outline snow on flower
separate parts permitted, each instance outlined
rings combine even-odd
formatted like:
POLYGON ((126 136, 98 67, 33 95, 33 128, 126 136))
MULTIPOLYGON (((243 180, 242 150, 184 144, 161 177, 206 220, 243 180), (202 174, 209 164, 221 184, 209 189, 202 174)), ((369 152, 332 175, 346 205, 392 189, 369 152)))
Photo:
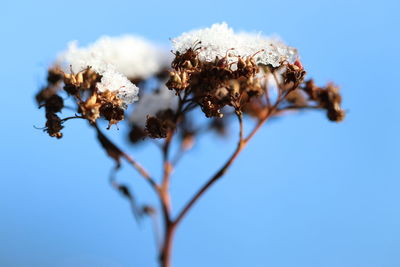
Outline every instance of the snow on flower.
POLYGON ((117 97, 123 101, 124 109, 128 105, 138 100, 138 96, 139 88, 129 81, 125 76, 120 73, 116 71, 110 66, 102 75, 101 81, 97 85, 98 90, 101 92, 109 91, 117 93, 117 97))
POLYGON ((296 49, 286 45, 278 38, 272 38, 264 36, 260 34, 248 33, 244 32, 236 33, 225 23, 220 24, 214 24, 209 28, 194 30, 183 34, 176 38, 172 39, 173 47, 175 52, 184 53, 187 49, 191 48, 200 41, 199 47, 201 47, 198 55, 201 60, 206 61, 214 61, 216 57, 221 58, 225 56, 228 50, 232 56, 228 59, 233 62, 235 57, 240 56, 242 57, 251 56, 259 52, 254 58, 257 64, 271 65, 278 68, 284 60, 293 63, 298 56, 296 49))
POLYGON ((130 35, 118 37, 111 37, 105 36, 93 43, 85 47, 79 47, 76 41, 70 43, 67 50, 60 54, 56 62, 66 73, 70 71, 77 73, 89 67, 103 77, 97 85, 98 89, 101 92, 108 90, 112 92, 117 92, 117 95, 123 102, 124 107, 138 100, 138 88, 128 80, 131 79, 146 79, 158 73, 167 66, 168 58, 167 53, 162 49, 154 45, 142 38, 130 35))

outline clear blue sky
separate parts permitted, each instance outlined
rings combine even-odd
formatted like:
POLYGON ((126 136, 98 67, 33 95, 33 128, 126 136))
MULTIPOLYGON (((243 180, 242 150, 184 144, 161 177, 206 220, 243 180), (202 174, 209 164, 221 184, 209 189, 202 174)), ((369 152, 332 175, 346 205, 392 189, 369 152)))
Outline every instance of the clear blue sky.
MULTIPOLYGON (((230 266, 275 267, 400 267, 400 172, 398 167, 400 162, 399 77, 400 5, 398 1, 338 1, 182 1, 52 1, 18 1, 2 0, 0 10, 0 66, 2 109, 0 140, 0 266, 22 267, 117 266, 154 267, 156 258, 149 221, 137 226, 129 210, 128 203, 109 187, 107 177, 112 163, 98 146, 93 133, 84 122, 73 121, 66 126, 63 140, 56 140, 33 128, 44 124, 43 111, 36 109, 32 97, 43 81, 46 67, 69 40, 77 39, 84 44, 94 40, 103 34, 137 33, 155 41, 168 43, 168 39, 190 29, 225 21, 237 29, 262 31, 266 34, 277 33, 289 44, 299 48, 304 67, 320 83, 334 81, 341 86, 348 115, 342 124, 329 123, 321 113, 300 114, 275 121, 261 131, 226 176, 198 204, 182 224, 175 243, 174 267, 230 266)), ((194 190, 221 164, 232 148, 235 139, 219 140, 210 136, 201 141, 198 147, 181 165, 172 184, 175 208, 179 208, 194 190)), ((154 203, 151 191, 128 167, 124 167, 118 178, 127 182, 140 196, 140 201, 154 203)), ((160 163, 151 147, 135 148, 129 150, 149 167, 160 163)), ((109 132, 121 144, 125 144, 126 128, 109 132)))

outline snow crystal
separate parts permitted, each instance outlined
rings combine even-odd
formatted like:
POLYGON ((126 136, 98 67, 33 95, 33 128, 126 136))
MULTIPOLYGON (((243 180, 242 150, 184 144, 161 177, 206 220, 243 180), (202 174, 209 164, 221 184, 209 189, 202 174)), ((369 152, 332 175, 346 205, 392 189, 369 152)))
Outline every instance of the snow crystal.
POLYGON ((139 127, 144 129, 146 124, 147 117, 148 115, 153 116, 157 114, 157 112, 169 109, 176 111, 178 107, 179 100, 178 96, 176 96, 174 91, 170 90, 165 86, 164 86, 159 90, 147 93, 140 97, 140 101, 136 105, 134 110, 130 118, 130 121, 139 127))
POLYGON ((117 37, 104 36, 100 38, 95 42, 85 47, 78 47, 77 40, 70 43, 67 50, 60 54, 57 61, 68 72, 71 64, 73 72, 78 72, 90 65, 95 71, 104 72, 104 66, 108 64, 115 66, 116 70, 121 73, 130 78, 140 78, 147 79, 160 71, 169 64, 170 54, 161 48, 140 37, 128 35, 117 37))
POLYGON ((139 89, 124 75, 118 72, 113 65, 107 63, 101 60, 97 57, 89 53, 84 52, 79 50, 75 50, 74 46, 70 46, 71 50, 69 51, 74 51, 73 53, 69 53, 69 57, 73 55, 74 59, 66 62, 71 62, 72 71, 76 73, 89 66, 97 73, 102 76, 101 81, 97 83, 97 88, 100 92, 104 92, 108 90, 112 92, 116 92, 118 98, 122 100, 124 109, 130 104, 138 100, 138 93, 139 89))
POLYGON ((282 62, 286 60, 293 63, 298 56, 296 49, 286 45, 277 37, 272 38, 252 33, 236 33, 225 23, 214 24, 209 28, 202 29, 184 33, 179 37, 172 39, 174 50, 183 53, 188 49, 193 47, 197 42, 201 41, 199 53, 200 60, 207 61, 214 61, 216 57, 221 58, 225 56, 228 50, 234 48, 228 52, 233 56, 228 59, 233 63, 234 57, 239 56, 245 57, 254 55, 255 53, 259 52, 254 58, 257 64, 272 65, 274 68, 280 66, 282 62))

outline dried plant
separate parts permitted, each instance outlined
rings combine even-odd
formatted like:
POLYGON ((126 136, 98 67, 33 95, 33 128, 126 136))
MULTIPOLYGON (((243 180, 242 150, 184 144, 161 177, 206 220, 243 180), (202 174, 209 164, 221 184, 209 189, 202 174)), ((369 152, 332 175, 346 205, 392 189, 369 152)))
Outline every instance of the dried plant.
POLYGON ((299 59, 297 50, 286 45, 280 40, 266 37, 259 34, 236 33, 224 23, 186 33, 172 40, 173 47, 172 55, 143 39, 133 36, 114 38, 104 37, 88 47, 78 47, 76 43, 71 43, 68 49, 60 55, 53 66, 48 69, 47 85, 38 92, 36 99, 40 107, 44 107, 47 121, 43 130, 53 137, 62 138, 61 131, 69 119, 86 119, 97 133, 98 140, 109 156, 115 161, 117 170, 123 160, 130 164, 148 183, 160 201, 160 211, 149 205, 138 206, 128 186, 119 183, 112 177, 112 185, 130 200, 136 218, 147 216, 153 219, 158 242, 160 267, 171 267, 171 256, 174 234, 178 226, 193 206, 213 184, 222 177, 259 129, 271 118, 309 109, 325 111, 329 120, 338 122, 344 119, 345 114, 341 107, 341 98, 338 87, 332 84, 322 87, 317 86, 312 80, 305 80, 306 73, 299 59), (235 121, 239 124, 238 142, 235 149, 226 161, 192 197, 177 215, 173 216, 169 186, 172 174, 177 162, 193 145, 200 135, 209 130, 213 130, 221 136, 231 135, 229 125, 235 121), (159 145, 163 161, 163 176, 157 179, 131 156, 107 137, 97 123, 100 118, 108 121, 108 130, 113 125, 126 121, 130 126, 129 140, 135 144, 152 141, 159 145), (65 108, 62 94, 66 94, 74 105, 74 115, 60 119, 59 113, 65 108), (243 119, 253 120, 255 124, 251 131, 245 132, 243 119), (134 109, 128 120, 124 120, 127 107, 133 103, 134 109), (172 144, 177 144, 180 149, 172 156, 172 144), (203 118, 199 117, 200 111, 204 114, 203 118), (162 225, 162 231, 156 230, 162 225))

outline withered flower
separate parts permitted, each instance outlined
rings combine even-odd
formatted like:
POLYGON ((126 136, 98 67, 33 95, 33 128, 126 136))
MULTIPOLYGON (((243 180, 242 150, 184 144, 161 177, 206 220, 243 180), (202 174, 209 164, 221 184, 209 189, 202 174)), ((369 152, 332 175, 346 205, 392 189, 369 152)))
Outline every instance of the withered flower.
POLYGON ((189 83, 188 82, 190 77, 190 73, 186 70, 182 70, 178 69, 176 71, 172 71, 169 73, 170 75, 169 79, 166 84, 166 85, 168 88, 172 88, 178 91, 178 92, 185 89, 189 86, 189 83))
POLYGON ((63 77, 62 73, 59 69, 55 68, 50 68, 47 72, 47 85, 40 90, 36 95, 35 97, 36 101, 39 105, 43 105, 47 100, 55 94, 56 94, 59 88, 58 87, 59 83, 61 82, 63 77))
POLYGON ((94 123, 100 116, 100 109, 102 105, 100 101, 98 101, 98 95, 95 91, 91 96, 86 99, 86 101, 79 103, 80 111, 80 113, 92 123, 94 123))
POLYGON ((175 119, 174 121, 175 116, 174 112, 170 109, 166 109, 168 110, 159 111, 155 116, 149 116, 147 117, 145 130, 147 134, 150 138, 166 138, 169 132, 174 130, 175 126, 175 119))
POLYGON ((44 104, 45 100, 52 96, 55 87, 61 86, 73 99, 77 105, 77 112, 92 123, 101 117, 109 121, 109 127, 124 119, 124 113, 128 105, 138 100, 138 88, 130 81, 143 81, 155 75, 161 75, 166 72, 169 57, 163 49, 139 37, 129 35, 115 38, 103 37, 86 47, 78 47, 77 42, 70 43, 69 48, 58 57, 56 65, 48 71, 48 80, 49 86, 40 92, 37 97, 39 102, 44 104))
POLYGON ((310 99, 311 100, 316 102, 318 106, 326 110, 328 119, 332 121, 339 122, 343 120, 345 116, 345 111, 341 107, 342 98, 339 92, 339 87, 338 87, 331 83, 324 87, 317 87, 312 79, 307 81, 302 89, 306 92, 310 99))
POLYGON ((57 85, 63 78, 63 76, 59 69, 55 68, 51 68, 48 70, 47 81, 49 85, 57 85))
POLYGON ((54 94, 46 100, 44 105, 46 110, 46 112, 56 113, 61 111, 63 109, 64 105, 64 100, 58 95, 54 94))
POLYGON ((72 73, 64 73, 64 88, 71 95, 75 96, 79 107, 78 111, 93 124, 98 118, 102 117, 109 121, 109 127, 124 119, 124 111, 128 105, 138 100, 138 88, 134 85, 124 76, 116 71, 114 67, 108 64, 103 65, 99 64, 92 66, 88 65, 92 62, 96 62, 96 58, 87 61, 88 67, 76 74, 72 73), (85 100, 85 95, 88 95, 85 100))
POLYGON ((286 67, 285 71, 282 75, 283 80, 285 85, 286 85, 286 89, 294 89, 296 88, 303 82, 306 72, 303 68, 298 66, 302 66, 298 58, 294 64, 289 63, 285 65, 286 67))
POLYGON ((144 129, 134 124, 132 124, 130 129, 128 137, 130 142, 131 142, 134 144, 139 143, 139 142, 144 140, 147 135, 144 129))
POLYGON ((199 105, 200 105, 203 112, 205 113, 206 117, 214 117, 223 118, 223 113, 222 115, 221 110, 224 106, 224 103, 220 101, 217 97, 215 97, 212 95, 206 95, 201 98, 199 105))
POLYGON ((100 107, 100 113, 105 119, 109 121, 109 127, 114 124, 115 124, 124 119, 124 109, 119 105, 115 105, 115 104, 111 102, 108 102, 106 103, 100 107))
POLYGON ((46 122, 44 131, 46 131, 49 135, 49 136, 58 138, 59 140, 62 136, 62 133, 60 132, 63 128, 62 121, 56 114, 49 112, 46 114, 47 121, 46 122))
POLYGON ((287 94, 286 99, 289 103, 296 107, 306 107, 308 104, 307 100, 306 95, 303 91, 299 89, 296 89, 291 91, 287 94))
POLYGON ((190 69, 197 68, 200 63, 198 59, 198 55, 200 52, 202 48, 201 47, 201 41, 196 41, 182 53, 181 51, 176 51, 172 53, 176 56, 175 57, 171 64, 172 68, 177 69, 182 68, 186 69, 190 69))
MULTIPOLYGON (((259 97, 264 94, 265 88, 261 87, 265 75, 259 75, 261 66, 279 67, 285 62, 294 62, 297 54, 295 49, 287 46, 279 41, 258 35, 239 33, 235 33, 225 24, 215 24, 210 28, 190 32, 173 39, 175 58, 171 65, 174 70, 170 72, 170 78, 167 84, 168 88, 178 91, 185 90, 190 92, 193 96, 193 101, 199 105, 207 117, 222 117, 222 107, 230 106, 237 110, 241 109, 253 97, 259 97)), ((286 75, 288 80, 294 75, 294 70, 286 75)))

